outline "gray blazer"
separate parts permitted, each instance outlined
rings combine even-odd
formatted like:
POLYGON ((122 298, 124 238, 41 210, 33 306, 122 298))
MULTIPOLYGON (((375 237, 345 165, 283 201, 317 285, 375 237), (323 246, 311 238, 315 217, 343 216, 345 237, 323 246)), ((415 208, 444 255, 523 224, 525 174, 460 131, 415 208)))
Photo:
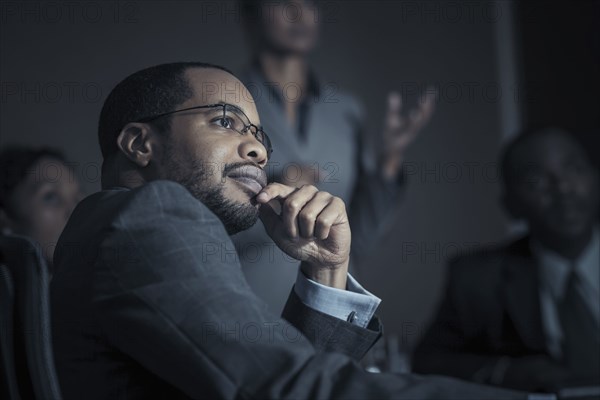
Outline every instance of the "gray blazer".
POLYGON ((182 186, 172 182, 157 181, 133 190, 119 189, 102 191, 87 198, 75 210, 59 242, 55 257, 55 273, 51 286, 53 336, 59 380, 66 399, 229 398, 445 398, 510 399, 524 397, 446 380, 424 380, 414 376, 396 377, 363 372, 353 359, 361 357, 382 333, 376 318, 364 329, 307 308, 292 293, 284 311, 285 320, 269 313, 245 282, 237 258, 231 252, 232 245, 220 220, 182 186))

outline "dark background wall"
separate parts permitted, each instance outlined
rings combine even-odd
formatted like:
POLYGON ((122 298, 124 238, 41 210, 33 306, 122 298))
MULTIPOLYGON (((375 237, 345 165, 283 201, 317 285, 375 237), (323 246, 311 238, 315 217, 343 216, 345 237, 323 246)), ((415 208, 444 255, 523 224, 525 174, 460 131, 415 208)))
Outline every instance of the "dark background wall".
POLYGON ((600 125, 600 100, 598 96, 600 85, 600 28, 598 24, 600 17, 600 1, 543 1, 517 1, 515 9, 518 19, 517 28, 520 40, 518 44, 521 61, 520 70, 523 90, 526 100, 523 104, 525 123, 530 124, 552 123, 572 130, 595 155, 595 162, 599 161, 600 136, 597 130, 600 125))
MULTIPOLYGON (((387 91, 400 89, 412 105, 427 83, 433 83, 440 93, 436 115, 408 153, 406 171, 408 184, 391 232, 373 253, 372 262, 359 268, 362 282, 384 300, 380 309, 389 332, 402 334, 406 344, 412 344, 435 306, 444 277, 445 258, 480 245, 503 240, 507 223, 498 202, 498 172, 495 164, 503 134, 500 116, 503 99, 525 113, 526 121, 581 122, 568 126, 598 132, 598 74, 590 76, 599 63, 580 42, 594 30, 587 9, 576 2, 559 2, 550 23, 544 7, 540 2, 534 10, 516 7, 516 12, 537 19, 537 26, 518 26, 517 48, 527 65, 519 64, 519 75, 528 81, 499 81, 499 68, 506 68, 506 61, 496 56, 497 43, 506 33, 503 22, 511 16, 512 3, 505 1, 323 1, 322 12, 322 41, 314 57, 315 68, 324 78, 357 95, 367 107, 371 139, 376 142, 381 127, 387 91), (517 91, 528 87, 546 101, 524 107, 517 91), (566 90, 548 98, 556 83, 566 90), (561 56, 565 58, 557 70, 553 65, 561 56), (569 9, 567 21, 559 11, 569 9), (572 31, 582 18, 584 26, 572 31), (547 42, 545 32, 556 40, 547 42)), ((0 113, 0 147, 12 143, 55 146, 65 150, 88 194, 99 189, 100 155, 96 139, 96 124, 102 102, 112 87, 129 73, 157 63, 187 60, 201 60, 222 64, 239 71, 249 56, 234 2, 200 1, 122 1, 48 1, 2 1, 0 47, 1 108, 0 113)), ((587 135, 598 144, 597 136, 587 135)))

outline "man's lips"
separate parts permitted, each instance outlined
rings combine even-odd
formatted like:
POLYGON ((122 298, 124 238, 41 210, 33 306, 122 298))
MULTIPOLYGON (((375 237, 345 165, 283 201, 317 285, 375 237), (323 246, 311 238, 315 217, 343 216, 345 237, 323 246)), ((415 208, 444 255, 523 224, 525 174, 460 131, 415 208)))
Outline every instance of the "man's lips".
POLYGON ((258 194, 267 184, 267 179, 265 171, 257 167, 251 166, 244 166, 246 167, 241 167, 234 170, 228 174, 228 177, 243 185, 255 194, 258 194))

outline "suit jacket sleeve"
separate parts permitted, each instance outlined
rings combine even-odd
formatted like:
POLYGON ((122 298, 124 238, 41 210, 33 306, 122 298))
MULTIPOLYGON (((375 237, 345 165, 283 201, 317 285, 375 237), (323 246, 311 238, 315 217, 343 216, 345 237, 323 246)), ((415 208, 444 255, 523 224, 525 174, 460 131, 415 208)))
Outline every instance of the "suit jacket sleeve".
POLYGON ((379 318, 375 315, 371 320, 368 326, 364 329, 340 319, 318 311, 306 306, 299 298, 296 292, 292 290, 282 314, 284 318, 299 330, 313 345, 318 351, 333 351, 343 353, 357 360, 361 359, 382 334, 383 330, 379 318))
POLYGON ((524 398, 511 392, 493 391, 448 380, 424 380, 415 376, 395 377, 363 372, 357 364, 341 353, 318 352, 306 337, 286 321, 269 313, 245 283, 232 245, 219 220, 180 186, 174 183, 156 182, 143 186, 113 225, 111 234, 103 241, 96 265, 93 292, 94 313, 108 342, 147 369, 192 398, 390 398, 482 398, 482 390, 492 398, 524 398))

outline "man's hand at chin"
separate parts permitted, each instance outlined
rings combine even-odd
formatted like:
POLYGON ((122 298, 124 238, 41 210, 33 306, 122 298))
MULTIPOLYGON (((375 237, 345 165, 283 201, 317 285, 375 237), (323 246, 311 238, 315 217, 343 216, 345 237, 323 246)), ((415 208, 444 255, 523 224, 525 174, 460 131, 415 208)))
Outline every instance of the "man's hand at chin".
POLYGON ((344 202, 340 199, 311 185, 306 185, 298 189, 277 183, 267 185, 257 196, 256 200, 260 205, 260 217, 269 235, 281 250, 290 256, 301 261, 301 268, 306 277, 322 284, 345 290, 347 277, 351 239, 351 233, 344 202), (272 201, 279 202, 281 211, 277 214, 272 201))

